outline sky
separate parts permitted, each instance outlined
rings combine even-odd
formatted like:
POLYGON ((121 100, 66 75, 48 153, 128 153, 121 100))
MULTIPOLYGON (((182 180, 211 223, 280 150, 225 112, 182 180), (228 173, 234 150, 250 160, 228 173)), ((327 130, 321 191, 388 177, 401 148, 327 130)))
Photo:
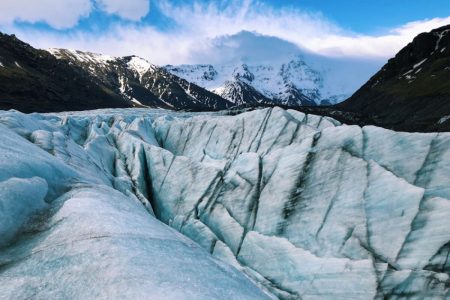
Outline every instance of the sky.
POLYGON ((244 43, 247 56, 263 46, 256 43, 253 50, 251 43, 233 37, 244 31, 259 36, 271 37, 307 52, 325 56, 384 61, 391 57, 421 32, 427 31, 450 23, 450 0, 258 0, 213 0, 72 0, 0 0, 0 31, 15 35, 37 48, 69 48, 120 56, 133 54, 141 56, 156 64, 209 63, 227 59, 227 55, 238 52, 244 43), (224 44, 229 51, 223 53, 224 44))

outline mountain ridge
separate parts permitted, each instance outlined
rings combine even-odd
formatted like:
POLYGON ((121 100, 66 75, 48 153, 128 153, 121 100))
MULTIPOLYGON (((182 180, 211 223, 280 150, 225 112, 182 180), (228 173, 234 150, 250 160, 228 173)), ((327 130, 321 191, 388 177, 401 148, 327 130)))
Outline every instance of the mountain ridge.
POLYGON ((324 83, 324 78, 322 74, 308 65, 301 56, 297 55, 285 62, 269 63, 265 62, 257 63, 239 62, 232 64, 219 65, 215 64, 181 65, 176 66, 170 65, 164 66, 168 71, 187 80, 195 83, 239 105, 244 104, 273 104, 286 105, 291 107, 304 106, 311 106, 323 104, 334 104, 348 97, 345 92, 337 93, 328 90, 324 83))
POLYGON ((15 109, 25 112, 49 112, 83 110, 106 108, 149 107, 172 109, 203 110, 217 110, 230 108, 233 104, 217 95, 174 75, 159 67, 151 64, 144 59, 134 56, 116 57, 88 52, 64 49, 51 49, 47 50, 35 49, 30 45, 20 40, 14 35, 0 34, 0 109, 15 109))
POLYGON ((0 109, 16 109, 27 112, 41 112, 116 107, 131 107, 120 97, 101 83, 97 81, 81 68, 75 66, 71 66, 59 61, 46 51, 36 49, 18 39, 13 35, 0 34, 0 109), (107 104, 103 99, 108 99, 107 104))
POLYGON ((449 25, 418 35, 392 58, 365 84, 348 99, 335 107, 338 109, 352 113, 357 113, 365 117, 375 120, 379 126, 411 131, 446 131, 450 130, 450 29, 449 25))
POLYGON ((95 53, 64 49, 50 49, 49 52, 59 59, 80 66, 92 75, 108 85, 119 94, 139 106, 157 107, 175 109, 192 109, 196 110, 209 109, 215 110, 229 108, 232 104, 218 96, 200 87, 174 75, 142 58, 135 56, 113 57, 95 53))

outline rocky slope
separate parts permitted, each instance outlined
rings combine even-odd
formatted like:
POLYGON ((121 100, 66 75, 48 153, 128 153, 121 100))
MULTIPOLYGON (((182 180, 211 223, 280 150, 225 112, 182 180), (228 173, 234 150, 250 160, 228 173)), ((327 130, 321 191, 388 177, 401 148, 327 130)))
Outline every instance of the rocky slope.
POLYGON ((130 103, 115 93, 108 87, 91 76, 84 70, 56 59, 46 51, 38 50, 18 40, 15 36, 0 34, 0 109, 16 109, 26 112, 39 112, 73 110, 113 107, 131 107, 130 103))
POLYGON ((280 299, 317 299, 448 298, 450 291, 449 245, 450 181, 450 133, 401 133, 371 126, 363 127, 342 125, 331 118, 306 115, 296 111, 273 108, 253 111, 233 116, 223 116, 218 113, 190 114, 156 110, 109 110, 56 115, 25 115, 15 112, 1 112, 0 117, 1 134, 0 202, 10 208, 1 212, 0 284, 5 295, 46 298, 57 296, 66 297, 80 292, 87 297, 104 296, 136 298, 183 295, 187 298, 262 298, 247 281, 230 269, 221 265, 156 221, 154 216, 195 241, 214 256, 232 265, 256 282, 263 290, 280 299))
POLYGON ((311 106, 323 104, 334 104, 346 98, 349 91, 336 92, 329 89, 324 83, 323 74, 309 66, 300 56, 296 56, 287 62, 259 63, 238 63, 230 65, 192 65, 166 66, 167 70, 174 74, 203 87, 238 105, 270 104, 294 107, 301 106, 311 106))
POLYGON ((450 131, 450 25, 417 36, 413 41, 404 48, 350 98, 337 106, 337 109, 357 114, 377 125, 398 130, 415 131, 450 131))
POLYGON ((143 59, 134 56, 117 58, 104 55, 52 48, 51 52, 35 49, 12 35, 5 35, 0 33, 0 109, 15 109, 26 112, 43 112, 81 110, 101 108, 144 106, 178 109, 205 110, 216 110, 231 107, 232 103, 202 88, 149 63, 143 59))
POLYGON ((145 106, 178 109, 207 110, 213 110, 224 109, 232 106, 232 103, 198 86, 168 72, 164 69, 151 64, 144 59, 135 56, 123 57, 112 57, 99 54, 63 49, 50 49, 49 51, 56 57, 61 60, 82 68, 116 93, 138 106, 145 106))

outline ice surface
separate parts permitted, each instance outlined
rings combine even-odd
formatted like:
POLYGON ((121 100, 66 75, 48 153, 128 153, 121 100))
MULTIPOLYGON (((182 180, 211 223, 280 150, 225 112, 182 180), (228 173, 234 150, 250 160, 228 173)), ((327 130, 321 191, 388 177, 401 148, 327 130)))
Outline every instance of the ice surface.
POLYGON ((26 115, 13 111, 0 113, 0 235, 0 284, 3 298, 68 298, 243 299, 274 297, 284 299, 362 299, 408 297, 443 299, 449 296, 450 251, 450 133, 423 134, 395 132, 381 128, 348 126, 331 119, 278 108, 251 111, 232 116, 223 113, 192 113, 145 109, 118 109, 41 115, 37 114, 26 115))
POLYGON ((125 155, 132 155, 136 150, 125 148, 125 144, 133 148, 132 137, 151 147, 156 142, 151 135, 151 127, 144 118, 94 117, 85 123, 85 118, 67 120, 11 112, 1 114, 2 124, 10 125, 12 129, 1 126, 0 153, 0 252, 0 299, 24 299, 28 298, 49 299, 264 299, 269 297, 241 273, 232 267, 215 259, 198 245, 153 217, 140 201, 142 196, 138 179, 146 176, 132 173, 145 169, 142 165, 131 165, 141 159, 138 154, 130 165, 126 165, 125 155), (31 132, 29 141, 13 132, 31 132), (81 123, 87 125, 86 132, 78 130, 81 123), (21 128, 17 124, 29 124, 28 128, 21 128), (122 144, 121 138, 128 140, 120 147, 114 143, 122 144), (59 141, 58 135, 64 136, 64 141, 59 141))

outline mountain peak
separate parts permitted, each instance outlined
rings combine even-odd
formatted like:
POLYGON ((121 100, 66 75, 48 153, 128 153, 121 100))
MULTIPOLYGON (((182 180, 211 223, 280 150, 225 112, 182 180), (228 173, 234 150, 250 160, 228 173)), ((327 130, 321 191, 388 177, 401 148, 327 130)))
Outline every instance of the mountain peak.
POLYGON ((140 79, 141 80, 143 79, 142 78, 147 72, 156 70, 156 66, 148 62, 147 60, 137 56, 130 56, 128 61, 127 64, 130 69, 137 73, 140 79))
POLYGON ((248 66, 246 65, 248 64, 241 64, 234 69, 232 76, 236 79, 247 80, 245 81, 251 82, 255 79, 255 75, 250 71, 248 66))
POLYGON ((324 84, 324 74, 312 68, 303 60, 301 55, 294 55, 282 62, 264 63, 236 62, 235 64, 195 65, 165 66, 168 71, 189 81, 197 84, 216 93, 232 102, 240 102, 249 104, 254 102, 288 106, 317 105, 324 101, 331 104, 344 99, 349 91, 330 92, 324 84))

